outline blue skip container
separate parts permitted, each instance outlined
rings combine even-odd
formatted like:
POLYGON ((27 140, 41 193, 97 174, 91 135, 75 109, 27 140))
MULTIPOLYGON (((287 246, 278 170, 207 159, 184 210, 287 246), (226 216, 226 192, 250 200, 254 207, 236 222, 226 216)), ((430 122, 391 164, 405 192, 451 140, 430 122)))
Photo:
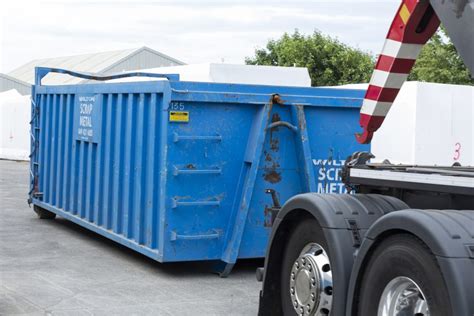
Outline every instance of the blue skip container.
POLYGON ((137 73, 100 77, 53 68, 36 68, 36 84, 32 90, 31 153, 31 174, 30 201, 37 210, 46 210, 76 223, 160 262, 200 260, 219 260, 222 274, 228 274, 237 259, 264 257, 275 209, 272 196, 282 204, 292 196, 305 192, 345 193, 338 172, 346 157, 356 151, 369 151, 368 146, 357 144, 354 135, 358 128, 358 119, 364 91, 358 90, 186 82, 180 82, 178 76, 137 73), (106 80, 129 76, 162 77, 163 80, 54 86, 41 86, 41 79, 50 72, 58 72, 87 79, 106 80))

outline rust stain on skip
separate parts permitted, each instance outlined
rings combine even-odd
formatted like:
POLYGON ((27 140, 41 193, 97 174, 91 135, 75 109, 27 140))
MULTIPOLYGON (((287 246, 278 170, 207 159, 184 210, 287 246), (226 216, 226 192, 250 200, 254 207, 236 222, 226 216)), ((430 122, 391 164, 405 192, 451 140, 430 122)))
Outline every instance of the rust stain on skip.
POLYGON ((273 161, 270 166, 265 167, 264 173, 263 176, 264 180, 273 184, 280 182, 282 179, 281 174, 282 173, 277 171, 278 168, 280 168, 280 164, 278 162, 274 161, 273 161))
POLYGON ((273 151, 279 151, 279 139, 275 138, 276 139, 272 138, 270 140, 270 149, 273 151))
MULTIPOLYGON (((273 137, 273 133, 274 131, 278 131, 278 127, 274 127, 270 132, 270 149, 273 151, 279 151, 279 139, 273 137)), ((279 113, 274 113, 272 116, 271 121, 272 123, 281 121, 281 117, 280 117, 279 113)))
POLYGON ((274 94, 272 97, 271 102, 274 103, 279 104, 283 104, 284 102, 281 98, 279 94, 274 94))
POLYGON ((266 206, 264 210, 264 227, 272 227, 273 222, 274 218, 273 214, 270 208, 266 206))
MULTIPOLYGON (((281 172, 276 171, 280 166, 278 162, 274 159, 278 157, 273 157, 271 153, 272 152, 278 152, 279 150, 280 141, 278 137, 274 137, 273 132, 278 132, 278 127, 275 127, 270 130, 269 141, 270 152, 264 151, 265 160, 268 164, 265 166, 263 176, 264 180, 270 183, 274 184, 280 182, 282 179, 281 172)), ((283 104, 284 102, 278 94, 274 94, 271 99, 270 107, 274 104, 283 104)), ((273 123, 281 121, 281 117, 279 113, 272 113, 270 119, 271 123, 273 123)))
POLYGON ((264 174, 264 179, 268 182, 272 183, 273 184, 277 183, 281 181, 281 173, 276 171, 277 170, 270 170, 270 171, 264 174))
POLYGON ((265 156, 265 161, 271 162, 272 160, 272 159, 271 155, 267 152, 266 151, 264 152, 265 156))
MULTIPOLYGON (((277 122, 281 120, 281 118, 279 114, 280 113, 274 113, 272 116, 271 122, 273 122, 271 123, 277 122)), ((275 128, 276 130, 276 127, 275 128)))
POLYGON ((303 105, 297 105, 297 109, 298 123, 300 130, 302 130, 306 129, 306 121, 304 113, 304 109, 303 105))

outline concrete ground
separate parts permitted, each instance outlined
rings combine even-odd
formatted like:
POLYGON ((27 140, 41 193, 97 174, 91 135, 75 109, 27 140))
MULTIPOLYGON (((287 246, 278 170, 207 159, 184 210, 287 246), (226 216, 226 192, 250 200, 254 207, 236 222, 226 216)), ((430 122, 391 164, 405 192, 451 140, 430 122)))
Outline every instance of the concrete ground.
POLYGON ((256 315, 258 306, 258 294, 261 284, 255 280, 255 270, 263 261, 245 261, 238 264, 227 280, 210 273, 209 263, 194 263, 161 264, 145 257, 63 219, 39 220, 26 202, 28 186, 28 163, 0 160, 0 315, 256 315))

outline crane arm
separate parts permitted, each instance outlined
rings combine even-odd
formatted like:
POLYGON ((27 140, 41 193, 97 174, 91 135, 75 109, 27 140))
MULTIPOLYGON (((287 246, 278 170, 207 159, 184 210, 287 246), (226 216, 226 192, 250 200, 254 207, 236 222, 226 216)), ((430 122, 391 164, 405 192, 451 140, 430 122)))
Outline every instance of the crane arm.
POLYGON ((370 142, 374 133, 382 124, 402 86, 406 80, 423 46, 433 35, 440 25, 440 21, 428 0, 403 0, 391 25, 382 52, 379 56, 367 91, 364 99, 360 114, 360 124, 363 129, 362 133, 356 135, 358 142, 366 144, 370 142))

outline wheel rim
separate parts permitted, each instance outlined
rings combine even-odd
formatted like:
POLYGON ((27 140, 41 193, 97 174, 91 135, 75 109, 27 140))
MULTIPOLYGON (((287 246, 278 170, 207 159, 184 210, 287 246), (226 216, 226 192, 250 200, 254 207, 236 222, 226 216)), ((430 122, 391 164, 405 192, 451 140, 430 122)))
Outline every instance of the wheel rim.
POLYGON ((378 316, 401 316, 405 315, 428 316, 430 315, 428 305, 425 299, 425 296, 418 285, 411 279, 406 277, 397 277, 388 283, 383 292, 379 303, 378 316))
POLYGON ((330 261, 326 251, 322 246, 316 243, 310 243, 304 247, 299 256, 295 261, 290 272, 290 293, 292 302, 295 312, 299 315, 329 315, 332 305, 333 280, 330 261))

